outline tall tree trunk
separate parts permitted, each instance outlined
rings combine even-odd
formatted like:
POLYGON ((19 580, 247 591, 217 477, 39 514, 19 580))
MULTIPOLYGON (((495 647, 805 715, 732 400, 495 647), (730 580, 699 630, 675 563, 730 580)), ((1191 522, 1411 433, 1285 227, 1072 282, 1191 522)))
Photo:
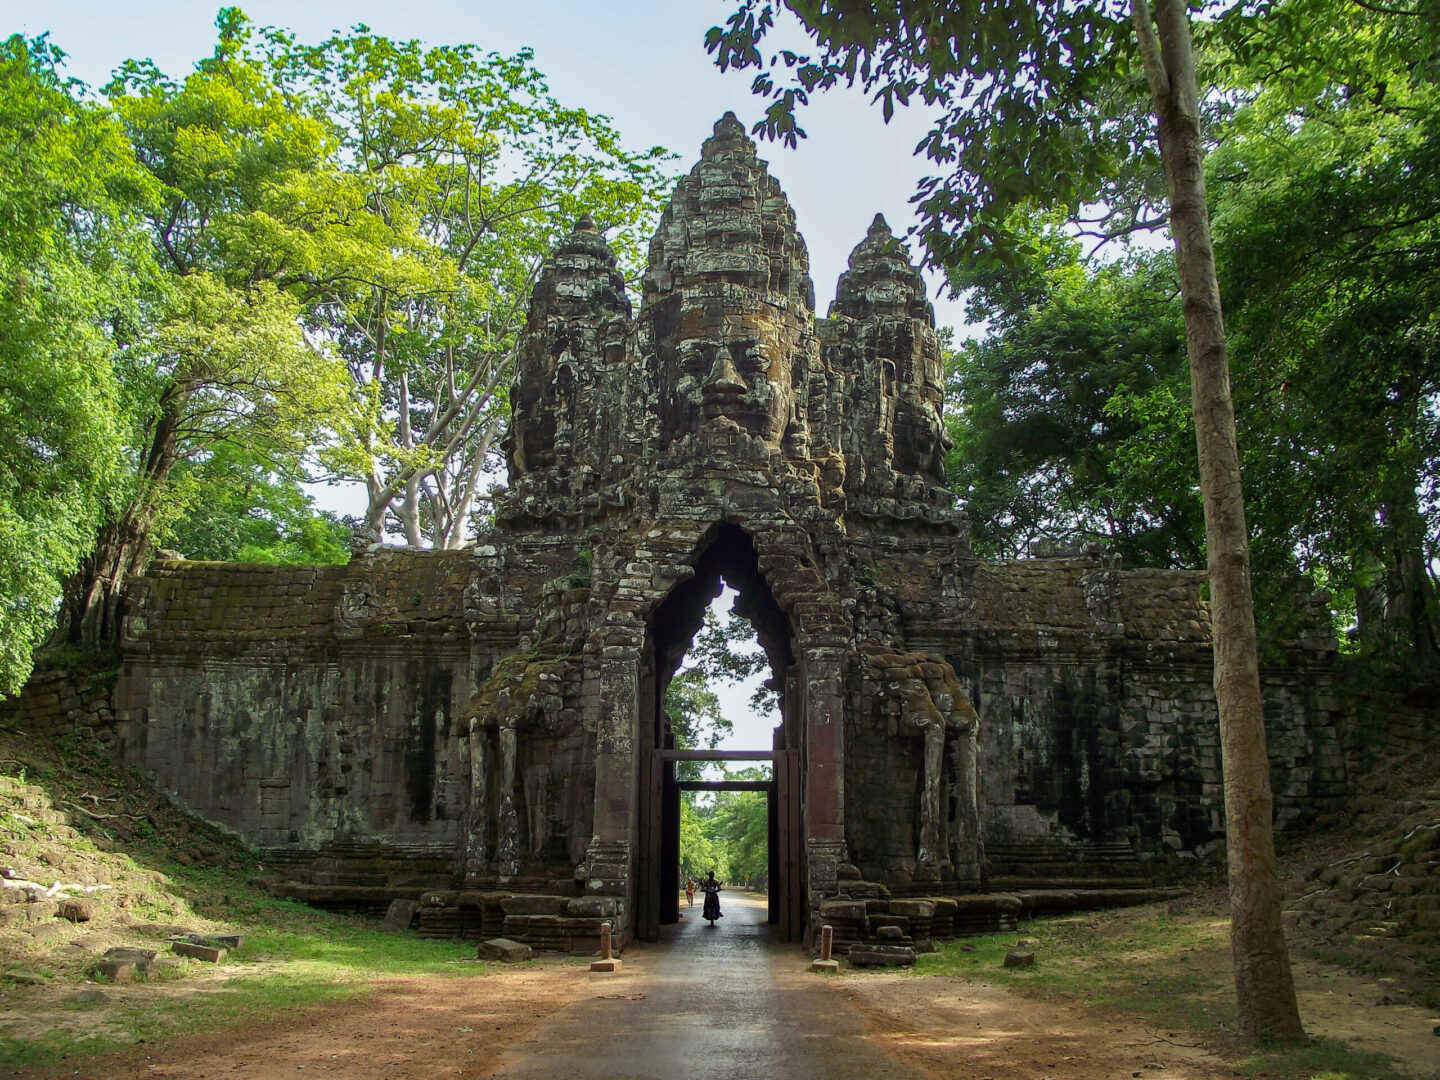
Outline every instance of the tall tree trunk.
POLYGON ((184 391, 173 390, 162 396, 158 418, 133 496, 117 517, 100 527, 93 550, 65 584, 56 642, 78 645, 97 651, 117 647, 123 611, 123 590, 129 578, 142 572, 149 560, 153 529, 170 473, 178 456, 178 428, 186 397, 184 391))
POLYGON ((1272 826, 1272 800, 1263 716, 1248 545, 1225 336, 1205 192, 1198 88, 1185 0, 1156 0, 1153 23, 1146 0, 1134 0, 1133 12, 1158 119, 1159 143, 1168 189, 1189 352, 1212 603, 1215 686, 1221 733, 1234 968, 1240 1025, 1247 1034, 1292 1038, 1303 1035, 1283 928, 1272 826))
POLYGON ((1413 683, 1434 685, 1440 682, 1440 602, 1427 557, 1425 523, 1416 504, 1413 483, 1396 500, 1386 502, 1379 513, 1385 529, 1378 550, 1366 550, 1356 557, 1356 604, 1360 640, 1365 647, 1388 662, 1402 665, 1413 683))

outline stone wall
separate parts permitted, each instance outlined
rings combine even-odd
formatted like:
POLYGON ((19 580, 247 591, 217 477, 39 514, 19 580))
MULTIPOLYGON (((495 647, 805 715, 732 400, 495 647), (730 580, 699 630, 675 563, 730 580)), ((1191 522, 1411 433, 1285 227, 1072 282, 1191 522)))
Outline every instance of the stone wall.
MULTIPOLYGON (((974 573, 975 619, 969 633, 946 652, 972 681, 977 707, 986 719, 981 772, 984 827, 992 874, 998 878, 1027 878, 1020 865, 1046 837, 1090 853, 1098 869, 1121 844, 1157 873, 1221 855, 1224 839, 1223 789, 1207 605, 1200 598, 1204 574, 1190 571, 1121 570, 1099 552, 1088 556, 980 564, 974 573)), ((1347 783, 1343 744, 1347 716, 1337 685, 1334 637, 1318 631, 1305 644, 1290 642, 1263 672, 1266 718, 1275 794, 1277 831, 1282 835, 1332 819, 1342 806, 1347 783)))
POLYGON ((113 700, 116 672, 108 670, 100 672, 80 671, 37 671, 15 697, 0 699, 0 728, 42 734, 53 737, 72 737, 108 747, 115 741, 115 722, 113 700))

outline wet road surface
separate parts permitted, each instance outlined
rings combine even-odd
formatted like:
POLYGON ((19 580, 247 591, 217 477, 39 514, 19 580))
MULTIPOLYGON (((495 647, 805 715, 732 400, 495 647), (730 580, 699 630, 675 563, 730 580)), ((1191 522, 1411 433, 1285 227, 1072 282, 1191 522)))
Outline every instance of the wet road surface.
POLYGON ((493 1076, 512 1078, 648 1078, 672 1080, 693 1076, 787 1080, 914 1080, 925 1075, 895 1061, 864 1039, 864 1019, 808 970, 809 960, 797 946, 777 943, 766 919, 765 900, 727 891, 721 897, 725 915, 713 929, 700 917, 700 906, 683 907, 680 925, 664 928, 662 942, 628 947, 621 973, 588 973, 595 991, 551 1016, 508 1052, 493 1076))

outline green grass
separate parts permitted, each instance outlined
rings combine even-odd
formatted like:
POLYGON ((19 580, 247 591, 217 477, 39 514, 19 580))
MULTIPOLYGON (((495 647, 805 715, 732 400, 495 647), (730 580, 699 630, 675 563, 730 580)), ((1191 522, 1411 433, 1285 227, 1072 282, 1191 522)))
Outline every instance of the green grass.
MULTIPOLYGON (((375 921, 326 912, 298 902, 274 898, 254 883, 262 868, 253 853, 221 833, 173 810, 119 766, 76 741, 0 735, 0 772, 44 789, 56 805, 88 807, 87 792, 102 795, 104 817, 71 813, 81 836, 56 836, 47 826, 16 821, 0 830, 9 857, 66 877, 93 870, 116 885, 105 901, 124 908, 127 940, 169 954, 164 938, 180 927, 208 932, 224 929, 246 935, 244 945, 230 952, 219 968, 188 959, 149 978, 151 992, 122 994, 107 989, 108 1000, 62 1006, 57 1019, 75 1021, 23 1040, 0 1036, 0 1075, 22 1068, 44 1068, 133 1045, 240 1024, 250 1024, 367 994, 377 979, 403 975, 483 978, 499 967, 474 961, 473 942, 421 940, 414 932, 384 933, 375 921), (114 831, 120 819, 128 823, 122 836, 114 831)), ((33 1016, 56 991, 82 991, 91 960, 76 950, 53 952, 48 962, 31 954, 24 938, 16 934, 5 962, 0 964, 0 989, 10 1007, 33 1016)))
POLYGON ((1238 1036, 1233 984, 1225 961, 1230 949, 1228 921, 1211 916, 1171 917, 1149 908, 1038 919, 1019 932, 981 936, 946 943, 917 959, 914 974, 971 978, 1004 985, 1021 994, 1145 1021, 1150 1027, 1197 1038, 1231 1056, 1240 1074, 1279 1080, 1405 1080, 1387 1056, 1353 1049, 1334 1040, 1309 1038, 1297 1043, 1248 1047, 1238 1036), (1031 942, 1037 957, 1034 967, 1004 969, 1003 958, 1020 941, 1031 942))
MULTIPOLYGON (((328 914, 281 901, 255 904, 266 911, 263 923, 246 927, 249 935, 241 948, 231 951, 222 966, 228 977, 222 986, 176 997, 160 996, 129 1003, 73 1004, 72 1010, 103 1012, 103 1029, 88 1033, 53 1032, 32 1040, 0 1039, 0 1069, 53 1066, 64 1059, 109 1052, 142 1042, 157 1042, 179 1033, 192 1034, 244 1023, 253 1023, 369 993, 375 979, 402 974, 470 978, 491 976, 499 966, 475 962, 473 942, 422 940, 412 932, 386 934, 356 919, 328 914)), ((195 974, 207 966, 187 960, 188 973, 195 974)))

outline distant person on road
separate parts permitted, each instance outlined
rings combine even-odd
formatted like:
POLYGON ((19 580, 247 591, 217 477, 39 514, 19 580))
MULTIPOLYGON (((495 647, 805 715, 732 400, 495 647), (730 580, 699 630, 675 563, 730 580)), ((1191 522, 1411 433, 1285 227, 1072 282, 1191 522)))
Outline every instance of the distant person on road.
POLYGON ((693 907, 695 894, 696 884, 693 877, 687 877, 686 882, 685 890, 688 906, 693 907))
POLYGON ((709 921, 711 927, 713 928, 717 919, 724 916, 720 910, 719 895, 721 883, 717 881, 712 869, 705 880, 701 884, 701 888, 705 895, 702 916, 709 921))

